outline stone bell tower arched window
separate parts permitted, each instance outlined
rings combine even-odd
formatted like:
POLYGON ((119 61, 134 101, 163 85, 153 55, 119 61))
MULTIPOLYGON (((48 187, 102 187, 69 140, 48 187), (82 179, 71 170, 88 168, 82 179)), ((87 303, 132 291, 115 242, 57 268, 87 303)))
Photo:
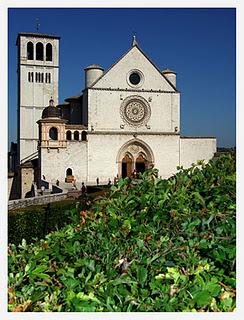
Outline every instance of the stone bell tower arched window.
POLYGON ((27 60, 33 60, 34 57, 33 52, 34 49, 33 44, 30 40, 27 44, 27 60))
POLYGON ((46 46, 46 61, 52 61, 52 46, 49 42, 46 46))
POLYGON ((50 127, 49 134, 50 139, 55 140, 59 139, 58 138, 58 132, 57 128, 53 127, 51 129, 50 127))
POLYGON ((43 50, 44 52, 43 44, 40 42, 39 41, 36 45, 36 60, 43 61, 43 50))

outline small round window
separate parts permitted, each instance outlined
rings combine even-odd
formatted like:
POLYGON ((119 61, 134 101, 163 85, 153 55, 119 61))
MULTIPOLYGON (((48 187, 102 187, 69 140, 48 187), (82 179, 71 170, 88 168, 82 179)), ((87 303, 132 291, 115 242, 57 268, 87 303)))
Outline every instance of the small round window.
POLYGON ((129 81, 132 83, 130 84, 137 85, 140 83, 141 79, 141 77, 139 73, 138 72, 134 72, 132 73, 131 73, 129 77, 129 81))
POLYGON ((135 87, 141 87, 144 81, 144 77, 142 72, 138 70, 134 69, 135 70, 131 70, 127 75, 127 83, 130 85, 128 86, 135 87))

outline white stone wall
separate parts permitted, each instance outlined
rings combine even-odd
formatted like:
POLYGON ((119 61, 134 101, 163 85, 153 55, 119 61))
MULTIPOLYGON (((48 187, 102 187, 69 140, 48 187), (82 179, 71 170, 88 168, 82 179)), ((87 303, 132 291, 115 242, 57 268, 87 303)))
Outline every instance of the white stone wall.
MULTIPOLYGON (((96 178, 99 177, 99 181, 106 184, 110 178, 112 182, 118 173, 120 175, 119 169, 119 165, 116 160, 121 147, 126 143, 134 139, 133 135, 90 134, 88 137, 88 183, 93 185, 96 181, 96 178)), ((179 135, 138 135, 137 138, 149 145, 152 150, 155 161, 153 166, 159 170, 159 175, 163 178, 167 178, 176 172, 176 168, 179 164, 179 135)))
POLYGON ((152 148, 154 155, 155 159, 155 163, 154 167, 159 170, 159 176, 164 179, 166 179, 176 173, 176 169, 179 164, 179 139, 180 139, 179 135, 151 135, 143 137, 140 137, 152 148))
POLYGON ((9 200, 12 188, 14 177, 8 177, 8 198, 9 200))
POLYGON ((88 125, 90 130, 106 131, 143 132, 162 132, 166 133, 171 132, 179 132, 180 120, 180 94, 174 90, 164 77, 144 55, 137 47, 133 47, 127 54, 110 69, 104 75, 98 82, 93 85, 93 89, 88 89, 88 125), (138 127, 133 127, 125 122, 121 117, 120 112, 120 107, 124 100, 131 96, 139 96, 145 98, 149 105, 151 110, 151 117, 146 123, 138 127), (128 76, 132 70, 139 70, 142 75, 142 82, 137 86, 132 86, 128 80, 128 76), (122 130, 121 125, 125 127, 122 130))
POLYGON ((72 172, 77 182, 86 182, 87 172, 87 142, 75 141, 67 141, 67 148, 52 149, 42 148, 41 151, 41 178, 43 174, 47 181, 51 183, 55 184, 57 179, 62 183, 65 183, 66 171, 68 168, 72 168, 72 172))
POLYGON ((34 169, 32 168, 22 168, 21 171, 21 198, 25 198, 27 193, 32 190, 31 189, 31 188, 34 181, 34 169))
POLYGON ((180 93, 139 92, 141 93, 129 92, 94 90, 90 89, 88 92, 88 124, 90 131, 93 126, 94 130, 102 131, 141 132, 175 132, 175 127, 179 128, 179 115, 180 93), (125 99, 131 96, 135 96, 136 94, 147 100, 151 110, 151 116, 147 123, 151 127, 148 130, 144 123, 144 125, 138 127, 134 127, 128 124, 121 118, 120 111, 121 105, 125 99), (121 125, 125 125, 123 129, 121 129, 121 125))
POLYGON ((19 147, 20 145, 20 159, 24 159, 24 161, 29 159, 28 158, 29 156, 37 153, 37 149, 38 141, 34 139, 21 139, 20 142, 19 147))
POLYGON ((116 176, 121 174, 117 160, 119 152, 122 146, 130 141, 141 141, 150 146, 154 159, 154 167, 158 169, 160 178, 166 179, 175 174, 177 170, 177 166, 182 165, 186 168, 192 165, 191 164, 203 159, 207 161, 212 158, 216 150, 216 139, 210 139, 195 138, 187 139, 181 139, 179 135, 162 135, 164 134, 142 135, 138 134, 135 140, 132 134, 125 135, 117 134, 98 134, 94 133, 88 135, 88 142, 71 142, 67 141, 67 148, 54 149, 47 150, 46 148, 42 148, 41 155, 41 175, 45 175, 47 181, 55 184, 57 179, 61 182, 65 182, 66 172, 67 168, 71 168, 74 176, 78 184, 84 182, 87 184, 96 184, 96 179, 98 176, 100 184, 107 184, 109 179, 113 180, 116 176))
POLYGON ((180 165, 187 169, 189 167, 193 164, 191 163, 195 163, 199 160, 205 160, 206 162, 213 158, 214 154, 216 151, 216 139, 214 138, 196 138, 192 137, 194 138, 181 138, 180 141, 180 165))

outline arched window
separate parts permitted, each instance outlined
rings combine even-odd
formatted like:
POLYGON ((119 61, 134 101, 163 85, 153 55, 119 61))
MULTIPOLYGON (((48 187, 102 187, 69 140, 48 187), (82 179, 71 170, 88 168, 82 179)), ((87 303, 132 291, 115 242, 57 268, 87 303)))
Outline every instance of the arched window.
POLYGON ((44 51, 43 47, 43 44, 39 42, 36 44, 36 60, 44 61, 43 60, 43 49, 44 51))
POLYGON ((32 42, 28 42, 27 45, 27 60, 33 60, 34 55, 33 54, 33 44, 32 42))
POLYGON ((46 61, 52 61, 52 46, 49 42, 46 46, 46 61))
POLYGON ((82 141, 87 141, 87 132, 86 131, 82 131, 82 141))
POLYGON ((67 140, 71 140, 71 132, 69 129, 66 133, 66 138, 67 140))
POLYGON ((53 127, 51 129, 50 127, 49 134, 50 139, 55 140, 59 139, 58 138, 58 132, 57 128, 53 127))
POLYGON ((76 131, 74 133, 74 140, 77 140, 78 142, 79 138, 79 133, 80 132, 76 131))
POLYGON ((72 169, 70 168, 69 167, 66 171, 66 176, 71 176, 72 174, 72 169))

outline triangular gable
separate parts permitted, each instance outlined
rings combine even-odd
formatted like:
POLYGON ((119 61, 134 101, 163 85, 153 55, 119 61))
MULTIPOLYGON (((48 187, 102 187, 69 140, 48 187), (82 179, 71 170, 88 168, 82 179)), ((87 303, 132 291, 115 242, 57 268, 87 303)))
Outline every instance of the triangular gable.
MULTIPOLYGON (((94 88, 107 87, 109 82, 103 81, 107 78, 108 80, 109 75, 113 73, 113 72, 117 68, 119 72, 119 68, 118 66, 122 64, 133 51, 135 56, 136 55, 135 50, 137 50, 140 56, 145 58, 145 63, 147 63, 151 65, 151 70, 148 70, 148 72, 156 73, 153 75, 157 78, 158 82, 161 81, 163 82, 163 86, 165 90, 170 91, 174 91, 178 92, 178 91, 175 86, 171 83, 151 60, 138 45, 133 45, 135 46, 130 47, 128 51, 116 62, 108 69, 104 72, 104 74, 95 81, 90 87, 90 88, 94 88)), ((153 85, 151 80, 150 86, 149 84, 148 88, 143 88, 146 89, 157 89, 155 88, 151 88, 153 85)), ((145 71, 145 66, 142 65, 141 67, 144 68, 143 72, 145 75, 146 78, 147 76, 147 71, 145 71)), ((116 87, 116 83, 114 83, 115 86, 111 84, 109 87, 116 87)), ((138 67, 138 61, 135 61, 135 63, 138 67)), ((125 71, 126 73, 126 66, 124 66, 125 71)), ((114 75, 112 79, 115 79, 114 75)), ((122 85, 119 87, 123 87, 122 85)))

